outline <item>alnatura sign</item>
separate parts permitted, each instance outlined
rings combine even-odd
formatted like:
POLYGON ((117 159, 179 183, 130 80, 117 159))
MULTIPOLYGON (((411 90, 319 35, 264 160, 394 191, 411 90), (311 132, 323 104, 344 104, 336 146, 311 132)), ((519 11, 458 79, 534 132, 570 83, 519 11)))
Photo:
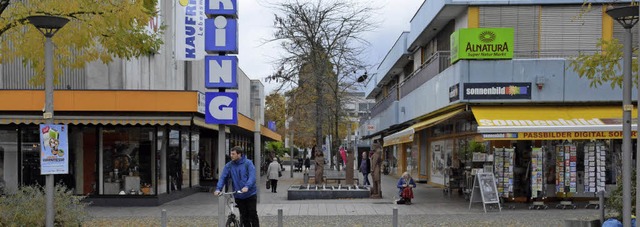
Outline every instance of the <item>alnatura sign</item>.
POLYGON ((514 32, 513 28, 469 28, 465 29, 460 29, 456 31, 450 36, 451 58, 452 63, 462 59, 510 59, 513 57, 514 39, 514 32))

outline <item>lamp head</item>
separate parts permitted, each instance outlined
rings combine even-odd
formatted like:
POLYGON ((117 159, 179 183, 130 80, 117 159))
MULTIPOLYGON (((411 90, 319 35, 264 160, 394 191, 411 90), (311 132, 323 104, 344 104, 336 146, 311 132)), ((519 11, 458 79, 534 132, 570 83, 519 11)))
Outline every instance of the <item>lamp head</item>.
POLYGON ((360 83, 365 81, 368 77, 367 73, 366 71, 363 75, 357 78, 357 82, 358 82, 360 83))
POLYGON ((31 16, 27 17, 30 23, 36 27, 44 36, 50 38, 60 29, 68 23, 69 19, 63 17, 44 15, 38 16, 31 16))
POLYGON ((637 23, 639 18, 638 15, 639 14, 638 10, 638 6, 634 6, 628 6, 613 8, 607 10, 606 13, 621 24, 625 29, 630 29, 637 23))

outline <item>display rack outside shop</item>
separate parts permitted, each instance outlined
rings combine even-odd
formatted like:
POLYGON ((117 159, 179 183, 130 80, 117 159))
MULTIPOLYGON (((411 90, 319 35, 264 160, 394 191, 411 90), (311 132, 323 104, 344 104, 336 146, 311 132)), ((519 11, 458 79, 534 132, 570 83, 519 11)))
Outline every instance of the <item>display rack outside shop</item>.
POLYGON ((584 192, 588 192, 595 193, 605 190, 606 176, 605 178, 606 170, 606 158, 607 148, 603 143, 599 142, 589 142, 591 143, 586 143, 584 148, 585 152, 584 164, 585 168, 584 181, 584 192))
POLYGON ((513 177, 514 153, 515 149, 511 148, 494 148, 494 170, 497 180, 497 186, 498 194, 502 197, 513 197, 513 177))

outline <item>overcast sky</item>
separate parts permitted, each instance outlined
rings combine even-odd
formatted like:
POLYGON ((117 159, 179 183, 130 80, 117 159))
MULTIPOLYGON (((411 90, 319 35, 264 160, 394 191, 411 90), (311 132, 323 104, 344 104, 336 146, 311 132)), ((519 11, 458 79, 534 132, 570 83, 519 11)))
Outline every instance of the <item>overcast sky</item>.
MULTIPOLYGON (((238 1, 239 33, 239 64, 241 69, 252 79, 260 79, 265 86, 266 95, 276 88, 276 85, 267 83, 264 78, 275 71, 272 63, 279 55, 277 46, 272 43, 264 44, 264 40, 272 38, 274 29, 273 24, 274 15, 275 11, 269 7, 267 0, 244 0, 238 1)), ((374 32, 367 33, 364 38, 372 44, 367 51, 367 55, 363 56, 370 65, 377 65, 369 73, 375 70, 400 35, 402 31, 409 31, 410 21, 424 0, 353 0, 368 4, 375 8, 380 8, 373 14, 379 17, 373 20, 380 22, 374 32)), ((278 2, 283 0, 268 0, 270 2, 278 2)))

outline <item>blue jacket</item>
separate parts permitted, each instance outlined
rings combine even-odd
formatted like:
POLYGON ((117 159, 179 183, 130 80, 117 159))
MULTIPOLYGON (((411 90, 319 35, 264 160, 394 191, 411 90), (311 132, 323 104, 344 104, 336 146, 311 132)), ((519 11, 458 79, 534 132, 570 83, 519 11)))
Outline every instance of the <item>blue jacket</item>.
MULTIPOLYGON (((399 194, 401 194, 403 189, 404 189, 403 184, 404 186, 405 182, 404 178, 401 177, 398 182, 397 185, 397 186, 399 189, 399 194)), ((414 186, 413 187, 414 189, 416 186, 415 182, 414 181, 411 177, 408 183, 408 185, 414 186)))
POLYGON ((239 160, 235 161, 231 161, 226 164, 218 181, 216 189, 218 191, 222 191, 222 188, 225 186, 227 177, 231 177, 232 181, 232 188, 234 191, 238 191, 242 189, 242 188, 247 186, 248 190, 246 193, 242 193, 234 194, 234 197, 238 199, 245 199, 251 196, 256 195, 257 191, 256 184, 255 172, 255 168, 252 162, 248 160, 243 155, 239 160))

